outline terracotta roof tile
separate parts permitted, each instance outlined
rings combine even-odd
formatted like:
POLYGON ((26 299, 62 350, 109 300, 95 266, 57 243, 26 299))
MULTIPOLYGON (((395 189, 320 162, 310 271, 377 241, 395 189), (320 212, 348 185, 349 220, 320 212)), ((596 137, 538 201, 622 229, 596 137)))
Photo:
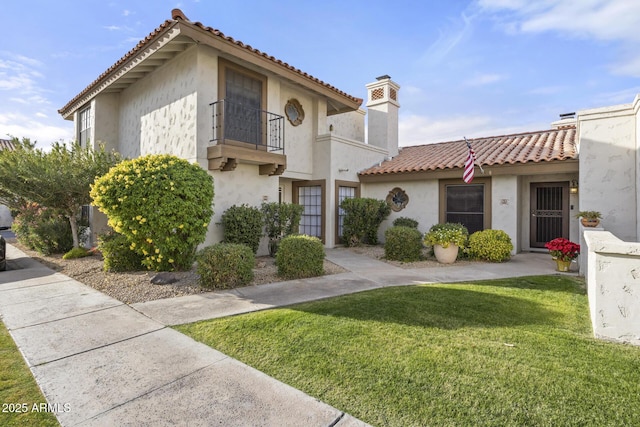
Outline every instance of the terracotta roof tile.
POLYGON ((0 150, 6 149, 9 150, 14 150, 15 148, 14 143, 10 140, 0 139, 0 150))
POLYGON ((115 70, 146 47, 169 27, 181 21, 185 24, 195 26, 219 38, 232 43, 251 52, 256 55, 261 56, 271 61, 335 92, 340 95, 345 97, 356 103, 361 104, 363 100, 348 94, 327 83, 300 70, 274 57, 230 37, 218 30, 204 25, 202 23, 189 21, 188 19, 180 9, 172 9, 172 20, 167 20, 142 40, 132 49, 104 72, 88 86, 57 112, 64 114, 73 104, 83 97, 115 70))
MULTIPOLYGON (((476 154, 477 164, 484 166, 515 164, 536 163, 557 160, 577 159, 576 138, 576 127, 567 127, 558 129, 482 138, 468 139, 476 154)), ((467 147, 464 140, 406 147, 401 148, 399 154, 392 159, 360 172, 359 175, 376 175, 405 173, 463 168, 467 155, 467 147)))

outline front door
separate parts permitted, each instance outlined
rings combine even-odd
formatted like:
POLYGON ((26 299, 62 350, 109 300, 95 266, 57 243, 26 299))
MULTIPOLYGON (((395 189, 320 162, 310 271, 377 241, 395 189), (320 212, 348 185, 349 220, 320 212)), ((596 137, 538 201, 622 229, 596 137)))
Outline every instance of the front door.
POLYGON ((530 247, 544 248, 545 243, 559 237, 569 238, 569 182, 548 182, 546 183, 532 183, 530 189, 531 198, 530 203, 531 210, 530 225, 530 247))

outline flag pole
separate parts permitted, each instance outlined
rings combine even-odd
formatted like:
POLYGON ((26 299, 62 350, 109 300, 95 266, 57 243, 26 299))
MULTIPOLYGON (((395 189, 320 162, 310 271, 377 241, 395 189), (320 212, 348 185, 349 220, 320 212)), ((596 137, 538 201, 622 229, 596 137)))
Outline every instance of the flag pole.
MULTIPOLYGON (((483 175, 484 173, 484 171, 480 163, 478 162, 477 162, 477 158, 478 157, 474 156, 474 165, 476 162, 479 164, 477 164, 483 175)), ((471 149, 471 145, 469 141, 468 141, 466 137, 467 136, 463 137, 465 142, 466 142, 468 149, 472 150, 471 149)))

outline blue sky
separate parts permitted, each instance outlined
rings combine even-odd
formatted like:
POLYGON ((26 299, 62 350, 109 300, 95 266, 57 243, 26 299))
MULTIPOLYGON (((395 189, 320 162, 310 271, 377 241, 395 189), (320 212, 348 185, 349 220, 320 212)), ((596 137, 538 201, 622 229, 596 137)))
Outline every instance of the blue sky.
POLYGON ((4 2, 0 62, 0 139, 8 135, 31 138, 44 147, 55 141, 73 139, 73 123, 62 119, 57 111, 171 15, 171 8, 179 7, 190 20, 198 21, 278 58, 354 96, 366 98, 365 84, 386 73, 400 85, 400 146, 545 129, 562 113, 631 102, 640 89, 640 1, 627 0, 460 0, 424 1, 332 0, 315 2, 301 0, 261 1, 168 0, 82 1, 25 0, 4 2))

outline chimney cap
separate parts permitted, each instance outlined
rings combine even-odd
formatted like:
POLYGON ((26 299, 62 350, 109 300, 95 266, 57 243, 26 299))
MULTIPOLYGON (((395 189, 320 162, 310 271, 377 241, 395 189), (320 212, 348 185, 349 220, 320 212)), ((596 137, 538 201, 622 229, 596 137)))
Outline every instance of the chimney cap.
POLYGON ((392 78, 390 76, 385 74, 386 75, 383 75, 375 78, 379 81, 392 78))

